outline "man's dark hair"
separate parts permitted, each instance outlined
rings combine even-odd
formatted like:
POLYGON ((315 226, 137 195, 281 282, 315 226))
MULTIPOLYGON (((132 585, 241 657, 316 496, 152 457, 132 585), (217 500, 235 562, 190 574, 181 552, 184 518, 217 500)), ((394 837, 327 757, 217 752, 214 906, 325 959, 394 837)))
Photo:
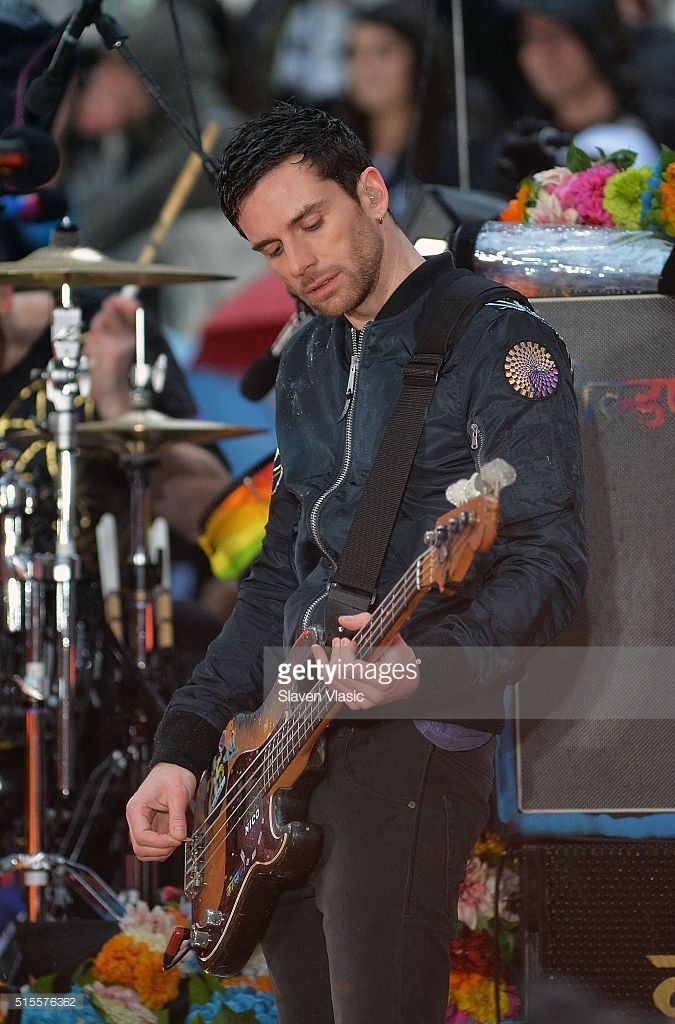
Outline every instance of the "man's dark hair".
POLYGON ((236 228, 242 202, 264 175, 292 156, 300 156, 311 165, 320 178, 334 181, 356 200, 359 176, 371 162, 365 147, 357 135, 340 120, 319 109, 283 103, 243 124, 234 133, 224 149, 217 182, 222 211, 236 228))

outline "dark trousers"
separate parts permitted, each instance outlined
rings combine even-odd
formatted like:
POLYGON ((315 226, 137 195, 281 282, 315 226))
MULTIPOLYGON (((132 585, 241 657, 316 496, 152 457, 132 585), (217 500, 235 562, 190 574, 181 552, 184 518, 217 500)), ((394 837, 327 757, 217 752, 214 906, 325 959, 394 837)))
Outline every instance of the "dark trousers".
POLYGON ((458 890, 472 845, 487 820, 489 795, 493 784, 493 740, 473 751, 451 752, 439 749, 422 736, 410 720, 340 724, 329 729, 326 773, 313 792, 307 818, 323 827, 323 855, 306 884, 283 892, 262 943, 276 991, 281 1024, 443 1024, 448 996, 450 939, 456 934, 458 890))

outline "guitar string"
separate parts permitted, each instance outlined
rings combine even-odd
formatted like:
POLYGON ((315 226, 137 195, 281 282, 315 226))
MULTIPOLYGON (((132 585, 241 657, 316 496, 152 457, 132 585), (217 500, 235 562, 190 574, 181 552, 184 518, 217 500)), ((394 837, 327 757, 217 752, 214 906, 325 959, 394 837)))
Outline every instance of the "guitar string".
MULTIPOLYGON (((308 739, 315 720, 317 709, 324 710, 331 702, 329 698, 322 708, 322 702, 307 702, 299 708, 297 713, 287 719, 270 738, 270 749, 261 749, 255 760, 267 753, 267 763, 262 765, 262 770, 256 778, 247 780, 252 785, 258 784, 271 771, 270 781, 282 773, 277 771, 277 767, 287 753, 293 749, 294 743, 298 744, 296 754, 308 739), (310 728, 303 737, 302 742, 297 743, 302 730, 294 737, 293 729, 309 722, 310 728), (310 715, 306 711, 307 703, 311 709, 310 715)), ((257 796, 246 790, 241 794, 242 781, 250 772, 253 766, 253 762, 247 768, 238 781, 235 802, 231 807, 227 808, 224 820, 217 820, 202 832, 204 836, 219 824, 218 831, 207 840, 201 853, 206 853, 227 826, 233 831, 252 809, 252 802, 257 796), (232 818, 238 813, 239 817, 232 823, 232 818)), ((407 594, 409 584, 413 583, 413 579, 405 579, 406 594, 403 604, 407 604, 410 596, 417 590, 416 586, 407 594)), ((321 692, 322 683, 307 692, 321 692)), ((204 868, 218 851, 216 849, 206 860, 204 868)), ((226 801, 229 794, 226 792, 220 802, 226 801)), ((290 764, 291 758, 282 770, 290 764)))
MULTIPOLYGON (((310 727, 317 720, 317 712, 323 713, 327 706, 331 704, 330 698, 327 698, 325 702, 315 702, 310 705, 311 709, 309 716, 301 706, 298 716, 293 716, 293 719, 287 720, 271 738, 276 737, 277 741, 276 745, 281 747, 274 752, 271 764, 263 765, 263 771, 255 780, 249 780, 252 784, 259 783, 269 769, 272 771, 270 781, 281 773, 276 771, 278 763, 288 751, 293 749, 293 736, 288 727, 289 724, 300 724, 304 716, 304 721, 310 720, 310 727), (279 744, 279 739, 282 735, 285 729, 287 735, 283 737, 283 742, 279 744)), ((216 832, 205 844, 201 854, 204 855, 209 848, 216 842, 223 831, 229 826, 231 832, 235 829, 251 810, 253 805, 250 792, 245 792, 237 805, 226 809, 225 819, 220 822, 220 826, 216 832), (245 803, 246 805, 235 822, 231 820, 240 810, 245 803)), ((400 582, 405 582, 405 591, 411 582, 413 586, 410 596, 406 593, 400 611, 408 603, 409 599, 417 590, 416 580, 406 578, 410 575, 412 576, 411 570, 415 570, 414 574, 416 577, 417 563, 414 563, 402 578, 400 582)), ((222 845, 222 841, 216 849, 205 860, 202 870, 205 870, 208 864, 219 851, 222 845)), ((310 728, 297 750, 301 749, 311 733, 311 727, 310 728)), ((242 775, 242 779, 238 780, 238 787, 241 791, 241 782, 252 766, 251 764, 242 775)), ((204 834, 214 828, 218 822, 216 821, 205 830, 204 834)), ((228 795, 226 791, 221 801, 226 800, 228 795)), ((289 765, 284 764, 284 769, 289 765)), ((425 556, 423 554, 418 561, 425 556)), ((308 692, 314 692, 314 688, 308 692)), ((253 800, 257 799, 254 794, 253 800)), ((317 688, 316 692, 321 692, 317 688)), ((223 841, 228 837, 225 836, 223 841)), ((256 759, 261 755, 259 754, 256 759)))
MULTIPOLYGON (((408 585, 412 580, 407 577, 413 577, 416 585, 419 577, 422 562, 429 552, 424 552, 406 572, 375 612, 372 619, 352 638, 357 642, 357 655, 370 645, 371 635, 376 632, 374 625, 379 626, 385 607, 401 597, 400 592, 403 588, 403 608, 407 604, 410 598, 407 591, 408 585), (377 622, 373 625, 373 620, 377 615, 377 622)), ((226 794, 215 804, 199 828, 206 832, 209 819, 219 812, 221 805, 227 794, 226 794)), ((265 753, 264 744, 260 751, 241 775, 240 783, 244 780, 245 776, 253 769, 256 763, 265 753)), ((302 713, 301 705, 285 720, 285 724, 292 724, 294 718, 301 717, 302 713)), ((403 609, 399 607, 394 611, 394 617, 403 609)), ((316 692, 316 688, 312 687, 308 693, 316 692)), ((278 730, 268 738, 278 735, 278 730)))
MULTIPOLYGON (((372 618, 353 638, 357 643, 357 652, 369 646, 372 635, 379 630, 381 620, 385 618, 385 613, 389 616, 389 605, 400 598, 400 588, 407 588, 409 582, 408 577, 414 576, 415 582, 419 579, 420 573, 423 569, 422 562, 431 553, 427 550, 411 565, 373 614, 372 618)), ((203 830, 211 817, 219 813, 221 803, 225 798, 225 794, 213 807, 199 828, 203 830)), ((261 750, 242 775, 240 782, 265 752, 261 746, 261 750)), ((301 706, 285 721, 290 722, 295 715, 301 713, 301 706)), ((404 596, 404 607, 408 601, 407 590, 404 596)), ((394 614, 394 619, 396 614, 403 609, 397 608, 394 614)), ((314 688, 308 692, 314 692, 314 688)))

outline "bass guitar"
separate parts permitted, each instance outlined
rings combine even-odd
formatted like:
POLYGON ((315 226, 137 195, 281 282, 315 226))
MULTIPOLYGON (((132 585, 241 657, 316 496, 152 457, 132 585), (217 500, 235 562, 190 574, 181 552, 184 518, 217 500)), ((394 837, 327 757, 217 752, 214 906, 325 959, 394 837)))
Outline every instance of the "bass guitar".
MULTIPOLYGON (((239 973, 262 936, 281 888, 305 878, 320 855, 321 829, 304 819, 309 795, 321 774, 325 755, 321 736, 342 705, 325 682, 314 683, 312 699, 281 700, 279 680, 256 712, 237 714, 226 727, 210 771, 204 773, 196 793, 193 834, 186 844, 185 893, 192 905, 192 928, 178 929, 166 949, 165 964, 173 962, 182 942, 188 940, 205 971, 223 976, 239 973)), ((515 480, 515 471, 499 458, 485 465, 479 474, 448 489, 448 499, 457 507, 440 517, 424 538, 426 547, 378 607, 367 624, 354 635, 357 658, 374 662, 432 586, 450 594, 464 579, 477 554, 489 550, 496 538, 500 489, 515 480)), ((290 651, 289 663, 308 660, 310 646, 318 641, 313 630, 304 630, 290 651)))

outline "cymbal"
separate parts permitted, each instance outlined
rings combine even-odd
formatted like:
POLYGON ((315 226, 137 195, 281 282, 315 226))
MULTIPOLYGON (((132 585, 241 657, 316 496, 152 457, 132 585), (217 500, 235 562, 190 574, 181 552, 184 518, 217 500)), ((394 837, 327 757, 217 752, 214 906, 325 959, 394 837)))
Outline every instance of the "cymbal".
POLYGON ((77 430, 78 443, 110 447, 127 447, 153 450, 182 441, 188 441, 199 444, 226 438, 233 438, 254 435, 265 431, 261 429, 214 421, 181 419, 175 419, 153 409, 132 410, 117 417, 106 420, 78 423, 77 430))
POLYGON ((173 283, 187 283, 232 280, 232 276, 202 271, 192 268, 151 263, 147 264, 115 260, 92 248, 84 246, 67 247, 59 245, 50 245, 38 249, 18 261, 0 262, 0 284, 19 286, 57 287, 63 284, 78 286, 115 286, 135 283, 140 286, 161 286, 173 283))

